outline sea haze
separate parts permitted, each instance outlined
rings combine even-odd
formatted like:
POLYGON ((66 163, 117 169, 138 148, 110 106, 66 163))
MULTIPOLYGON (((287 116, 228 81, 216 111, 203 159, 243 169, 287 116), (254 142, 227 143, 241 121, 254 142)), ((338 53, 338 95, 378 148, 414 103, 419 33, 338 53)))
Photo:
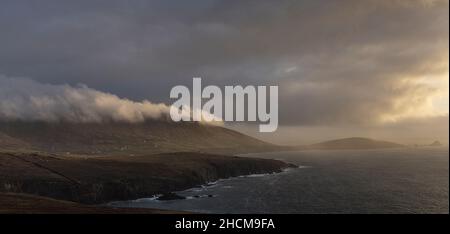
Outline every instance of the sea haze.
POLYGON ((435 147, 378 150, 350 150, 332 151, 320 150, 250 154, 244 155, 248 157, 273 158, 297 164, 299 168, 288 170, 279 174, 250 176, 233 178, 219 181, 210 185, 179 192, 179 194, 189 198, 185 200, 161 201, 153 199, 140 199, 135 201, 115 202, 113 206, 158 208, 213 213, 449 213, 449 152, 448 148, 435 147))

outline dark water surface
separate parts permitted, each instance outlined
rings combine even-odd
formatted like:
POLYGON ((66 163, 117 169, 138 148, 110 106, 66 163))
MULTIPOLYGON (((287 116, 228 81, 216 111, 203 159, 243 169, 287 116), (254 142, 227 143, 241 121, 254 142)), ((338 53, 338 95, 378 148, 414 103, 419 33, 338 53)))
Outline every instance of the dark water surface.
POLYGON ((266 175, 257 175, 227 179, 202 187, 180 192, 178 194, 189 197, 185 200, 160 201, 150 198, 112 203, 115 206, 159 208, 165 209, 193 211, 212 213, 449 213, 449 148, 408 148, 408 149, 332 151, 311 151, 267 153, 244 155, 248 157, 274 158, 300 165, 300 168, 292 169, 278 174, 266 175))

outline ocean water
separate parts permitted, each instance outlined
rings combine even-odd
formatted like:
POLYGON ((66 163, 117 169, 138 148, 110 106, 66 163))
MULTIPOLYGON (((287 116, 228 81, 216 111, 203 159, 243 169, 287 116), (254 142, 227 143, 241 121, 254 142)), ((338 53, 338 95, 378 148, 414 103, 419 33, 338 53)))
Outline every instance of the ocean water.
POLYGON ((116 202, 111 205, 126 207, 143 207, 211 213, 390 213, 449 213, 449 148, 430 148, 391 149, 385 150, 308 151, 253 154, 244 155, 248 157, 273 158, 296 164, 300 168, 290 169, 278 174, 245 176, 222 180, 200 187, 178 192, 179 194, 189 198, 185 200, 159 201, 154 198, 145 198, 133 201, 116 202))

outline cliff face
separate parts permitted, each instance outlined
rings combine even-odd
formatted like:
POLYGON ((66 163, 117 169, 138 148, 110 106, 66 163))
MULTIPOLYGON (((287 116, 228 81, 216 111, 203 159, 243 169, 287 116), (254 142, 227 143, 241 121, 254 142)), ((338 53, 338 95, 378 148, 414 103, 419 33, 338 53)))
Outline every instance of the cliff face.
POLYGON ((259 173, 279 172, 284 168, 291 166, 280 161, 272 160, 190 153, 179 153, 154 155, 134 157, 117 157, 87 158, 47 155, 32 153, 17 153, 5 152, 0 154, 0 192, 24 193, 83 203, 96 204, 119 200, 126 200, 147 197, 157 194, 182 190, 222 178, 259 173))

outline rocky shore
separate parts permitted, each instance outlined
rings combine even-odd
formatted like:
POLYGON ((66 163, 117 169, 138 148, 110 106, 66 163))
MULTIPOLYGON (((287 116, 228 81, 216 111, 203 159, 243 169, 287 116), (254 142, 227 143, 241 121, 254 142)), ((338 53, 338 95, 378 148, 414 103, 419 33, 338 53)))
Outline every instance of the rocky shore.
POLYGON ((186 153, 170 153, 133 157, 127 156, 101 157, 61 156, 52 154, 31 152, 6 152, 0 152, 0 192, 7 193, 28 194, 85 204, 103 204, 111 201, 124 200, 130 200, 145 197, 149 197, 156 194, 163 194, 186 189, 220 179, 243 175, 280 172, 285 168, 295 166, 277 160, 250 158, 197 153, 190 152, 186 153))

